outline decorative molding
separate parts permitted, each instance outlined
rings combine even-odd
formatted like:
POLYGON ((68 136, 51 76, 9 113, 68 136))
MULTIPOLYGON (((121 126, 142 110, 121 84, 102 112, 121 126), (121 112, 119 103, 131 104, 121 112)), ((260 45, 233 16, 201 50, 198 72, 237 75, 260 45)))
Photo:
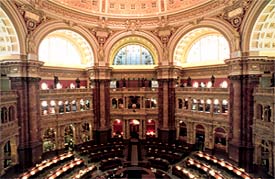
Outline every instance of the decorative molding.
POLYGON ((236 31, 240 31, 239 30, 246 12, 249 8, 251 6, 252 0, 234 0, 231 5, 225 8, 223 13, 219 16, 230 23, 236 31))

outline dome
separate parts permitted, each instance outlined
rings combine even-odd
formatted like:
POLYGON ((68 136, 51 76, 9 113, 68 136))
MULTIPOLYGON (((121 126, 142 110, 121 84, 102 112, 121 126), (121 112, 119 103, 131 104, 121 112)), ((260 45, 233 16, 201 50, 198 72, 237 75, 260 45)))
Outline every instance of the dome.
MULTIPOLYGON (((35 6, 46 13, 55 17, 59 17, 61 16, 69 21, 76 21, 80 23, 92 26, 107 27, 114 29, 120 29, 131 28, 134 26, 145 29, 150 29, 158 27, 170 25, 172 26, 177 25, 197 19, 208 14, 209 15, 217 14, 223 9, 230 4, 231 0, 216 1, 210 0, 130 0, 132 1, 126 0, 49 0, 47 1, 41 1, 35 2, 35 6)), ((26 0, 32 3, 32 0, 26 0)))
POLYGON ((52 2, 65 7, 79 11, 85 13, 92 13, 92 14, 96 13, 105 16, 111 16, 128 17, 126 18, 133 17, 141 17, 156 16, 168 14, 172 14, 178 12, 179 12, 200 6, 206 4, 212 0, 160 0, 162 1, 156 0, 130 0, 132 1, 126 0, 51 0, 52 2))

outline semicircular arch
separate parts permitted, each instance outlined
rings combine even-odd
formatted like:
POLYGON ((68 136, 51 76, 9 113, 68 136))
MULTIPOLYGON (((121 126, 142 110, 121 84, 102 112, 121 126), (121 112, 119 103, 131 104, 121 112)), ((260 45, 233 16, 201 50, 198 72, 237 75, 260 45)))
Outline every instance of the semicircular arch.
POLYGON ((11 22, 16 34, 16 37, 18 40, 18 49, 16 50, 18 54, 13 54, 18 56, 16 57, 14 55, 14 59, 15 58, 21 59, 20 55, 22 55, 26 54, 26 49, 25 38, 27 33, 27 29, 24 20, 20 14, 16 9, 13 4, 9 1, 2 1, 0 2, 1 8, 8 17, 10 22, 11 22))
POLYGON ((250 46, 251 38, 255 23, 256 23, 257 19, 260 15, 264 9, 268 4, 268 3, 272 1, 252 1, 251 8, 249 8, 242 21, 247 23, 242 23, 240 29, 241 34, 243 34, 242 38, 242 42, 243 42, 241 47, 243 52, 249 53, 251 55, 259 55, 257 54, 251 54, 250 50, 250 46))
POLYGON ((70 26, 67 24, 63 22, 59 21, 50 21, 38 27, 33 34, 33 38, 36 44, 37 44, 34 51, 38 54, 39 50, 39 45, 45 37, 51 33, 52 32, 59 30, 66 30, 71 31, 79 35, 88 43, 91 48, 93 55, 93 57, 94 65, 97 61, 97 50, 95 49, 98 49, 99 45, 96 38, 85 28, 84 28, 81 26, 70 26))
POLYGON ((162 62, 162 44, 158 38, 157 38, 152 34, 141 31, 138 31, 133 34, 132 32, 128 31, 127 32, 123 31, 113 34, 113 36, 105 44, 105 53, 110 55, 106 56, 105 57, 105 63, 109 66, 111 65, 116 51, 122 47, 123 45, 133 43, 140 44, 147 48, 150 52, 154 52, 152 54, 154 57, 155 64, 158 65, 162 62))
MULTIPOLYGON (((180 49, 176 48, 181 40, 190 32, 197 29, 204 28, 212 29, 212 31, 214 31, 222 35, 227 41, 229 45, 230 53, 230 57, 232 57, 236 54, 233 53, 241 50, 240 49, 239 42, 240 42, 239 35, 231 26, 223 21, 215 19, 210 18, 202 21, 198 24, 194 25, 192 24, 179 28, 171 37, 168 44, 169 50, 171 52, 173 52, 169 54, 169 59, 171 59, 171 63, 175 65, 181 66, 183 64, 179 64, 176 60, 175 62, 175 52, 180 49)), ((192 42, 191 40, 187 45, 188 46, 192 45, 193 40, 192 42)), ((197 34, 197 38, 201 36, 201 34, 197 34)))

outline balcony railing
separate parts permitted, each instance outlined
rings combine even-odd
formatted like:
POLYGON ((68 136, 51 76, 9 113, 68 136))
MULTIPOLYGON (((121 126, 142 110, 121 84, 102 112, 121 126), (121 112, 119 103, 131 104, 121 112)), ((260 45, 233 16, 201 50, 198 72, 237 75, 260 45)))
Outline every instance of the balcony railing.
POLYGON ((226 93, 230 91, 229 90, 228 88, 207 88, 197 87, 199 88, 191 87, 178 87, 177 86, 176 91, 180 91, 193 92, 214 92, 212 93, 218 92, 222 92, 226 93))
POLYGON ((150 91, 154 91, 152 92, 158 91, 158 88, 143 87, 139 88, 128 88, 125 87, 121 88, 111 88, 110 91, 116 92, 114 91, 120 92, 122 92, 126 91, 124 92, 128 91, 130 92, 137 91, 141 92, 145 91, 147 92, 150 91))
POLYGON ((255 88, 254 94, 255 92, 257 95, 262 94, 271 94, 275 95, 275 87, 271 87, 265 88, 264 88, 259 87, 255 88))
POLYGON ((44 90, 40 90, 40 94, 52 94, 67 93, 88 93, 88 92, 92 93, 93 91, 93 89, 91 88, 76 88, 74 89, 54 89, 44 90))

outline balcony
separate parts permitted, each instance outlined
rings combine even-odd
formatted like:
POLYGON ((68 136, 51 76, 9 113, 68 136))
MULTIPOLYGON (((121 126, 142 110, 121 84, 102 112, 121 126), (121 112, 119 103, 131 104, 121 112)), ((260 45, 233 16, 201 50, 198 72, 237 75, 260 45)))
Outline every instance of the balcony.
POLYGON ((216 93, 217 95, 217 93, 226 94, 228 93, 229 95, 229 89, 227 88, 204 88, 200 87, 196 88, 192 87, 177 87, 176 90, 176 92, 186 92, 190 93, 188 92, 197 93, 214 93, 212 94, 216 93))
POLYGON ((18 120, 14 120, 3 124, 0 124, 0 142, 11 136, 17 135, 18 133, 18 120))
POLYGON ((43 99, 50 97, 55 98, 60 98, 64 96, 65 97, 86 97, 87 95, 91 96, 93 93, 93 89, 89 88, 78 88, 74 89, 56 89, 42 90, 38 91, 40 92, 40 98, 43 99))
POLYGON ((141 93, 156 92, 156 93, 158 92, 158 88, 140 87, 142 88, 128 88, 125 87, 121 88, 116 88, 110 89, 110 93, 119 93, 123 92, 127 93, 130 92, 128 93, 136 92, 141 93))
POLYGON ((0 91, 0 99, 1 103, 4 102, 12 102, 16 101, 18 96, 16 91, 0 91))
POLYGON ((255 88, 254 95, 258 95, 271 96, 275 96, 275 87, 271 87, 263 88, 257 87, 259 88, 255 88))

